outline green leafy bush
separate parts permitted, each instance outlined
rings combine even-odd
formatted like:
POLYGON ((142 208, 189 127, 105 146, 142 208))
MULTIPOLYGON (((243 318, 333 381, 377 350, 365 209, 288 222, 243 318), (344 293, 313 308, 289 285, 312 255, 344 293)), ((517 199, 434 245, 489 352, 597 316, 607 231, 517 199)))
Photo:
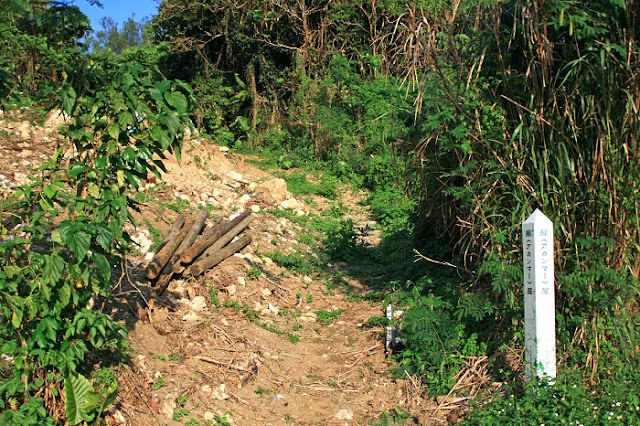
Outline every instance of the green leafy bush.
POLYGON ((415 202, 408 198, 401 187, 392 185, 386 187, 382 187, 372 192, 369 198, 369 202, 373 213, 373 219, 380 223, 386 232, 393 232, 403 229, 408 230, 412 230, 411 215, 414 208, 415 202))
POLYGON ((63 383, 69 404, 77 397, 74 405, 67 405, 67 420, 73 424, 92 418, 92 412, 98 415, 116 393, 113 389, 105 394, 93 393, 80 368, 88 353, 101 351, 103 358, 112 352, 117 358, 122 351, 126 329, 97 308, 96 299, 107 297, 111 284, 112 268, 117 265, 130 240, 123 227, 131 218, 128 208, 133 205, 127 190, 140 187, 149 172, 158 173, 163 166, 160 159, 170 150, 179 156, 191 89, 186 85, 168 81, 143 69, 139 64, 131 63, 111 68, 106 64, 94 64, 85 69, 79 68, 69 84, 60 91, 60 99, 65 111, 72 119, 63 131, 71 145, 57 150, 53 157, 42 165, 32 182, 19 188, 3 207, 3 216, 8 218, 0 230, 5 240, 0 243, 0 308, 2 353, 13 361, 0 379, 0 406, 8 412, 12 410, 24 411, 21 406, 45 388, 56 394, 63 383), (78 394, 75 384, 81 384, 83 391, 78 394))
POLYGON ((324 246, 326 254, 332 259, 342 261, 349 261, 358 258, 362 254, 357 243, 358 232, 354 227, 354 221, 350 219, 343 221, 332 221, 331 226, 326 228, 324 231, 325 236, 322 242, 324 246))
POLYGON ((400 369, 422 377, 428 387, 429 394, 434 396, 448 393, 455 383, 453 379, 464 364, 465 357, 470 356, 484 355, 486 351, 486 344, 479 342, 477 334, 467 332, 466 327, 454 319, 451 305, 440 297, 432 295, 426 296, 420 296, 418 289, 414 287, 403 307, 405 311, 402 317, 400 336, 402 340, 403 349, 397 355, 401 361, 400 369))

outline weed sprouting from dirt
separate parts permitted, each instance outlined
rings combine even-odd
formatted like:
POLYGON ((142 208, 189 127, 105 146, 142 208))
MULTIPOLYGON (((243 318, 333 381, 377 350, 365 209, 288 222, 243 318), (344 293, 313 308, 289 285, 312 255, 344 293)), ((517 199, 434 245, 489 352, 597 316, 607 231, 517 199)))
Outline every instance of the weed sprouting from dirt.
POLYGON ((340 309, 340 310, 333 311, 319 310, 315 312, 317 316, 317 321, 320 323, 325 324, 329 324, 335 319, 339 317, 344 311, 344 309, 340 309))

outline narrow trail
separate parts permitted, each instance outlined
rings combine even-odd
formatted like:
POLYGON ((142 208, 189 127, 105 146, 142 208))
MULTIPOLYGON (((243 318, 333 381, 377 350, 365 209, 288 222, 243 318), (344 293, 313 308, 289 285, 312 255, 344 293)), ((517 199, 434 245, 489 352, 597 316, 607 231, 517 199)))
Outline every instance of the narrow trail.
MULTIPOLYGON (((370 230, 359 243, 373 248, 382 241, 361 194, 342 186, 335 201, 312 194, 296 198, 287 189, 286 181, 256 167, 250 158, 195 137, 185 143, 181 165, 170 159, 166 161, 167 173, 132 196, 138 203, 137 227, 127 229, 139 246, 139 254, 128 256, 126 272, 114 286, 114 299, 104 309, 128 327, 131 352, 129 364, 115 367, 103 359, 89 359, 98 368, 113 368, 120 388, 116 402, 106 415, 111 424, 143 425, 212 424, 263 425, 394 424, 394 418, 406 418, 405 424, 446 424, 448 412, 439 409, 415 379, 407 376, 394 381, 390 369, 394 366, 384 355, 384 326, 365 327, 368 318, 384 315, 382 303, 364 300, 370 289, 366 281, 381 269, 340 262, 309 263, 309 256, 323 251, 316 236, 305 226, 330 214, 336 224, 351 219, 356 227, 370 230), (151 257, 150 246, 164 235, 180 212, 192 216, 204 207, 216 221, 252 205, 258 212, 249 229, 254 242, 198 279, 174 280, 159 297, 141 272, 151 257)), ((3 141, 0 145, 0 192, 7 194, 28 181, 28 177, 55 149, 61 117, 52 112, 41 127, 27 116, 0 119, 3 141)))
MULTIPOLYGON (((383 326, 365 327, 367 319, 384 314, 381 303, 362 300, 368 288, 360 279, 349 276, 345 264, 305 265, 302 255, 320 249, 300 241, 306 230, 294 221, 274 215, 272 209, 287 206, 291 217, 318 216, 331 202, 318 196, 297 200, 287 190, 283 181, 252 165, 243 157, 208 142, 192 140, 184 153, 181 166, 171 161, 161 182, 152 183, 145 188, 138 229, 131 232, 143 246, 150 238, 150 227, 164 233, 178 213, 166 207, 172 203, 183 206, 186 214, 199 203, 219 219, 250 204, 262 206, 249 230, 254 237, 251 245, 198 279, 174 280, 162 296, 157 297, 147 283, 138 277, 150 256, 131 257, 131 282, 122 284, 119 313, 130 328, 131 366, 117 370, 121 388, 111 420, 128 424, 234 424, 371 424, 386 412, 405 412, 410 414, 407 424, 442 424, 446 413, 434 413, 437 404, 422 397, 424 391, 410 376, 394 381, 389 371, 392 365, 384 355, 383 326), (291 267, 283 268, 267 255, 290 256, 291 267)), ((362 196, 346 191, 341 203, 348 203, 348 216, 359 226, 372 225, 365 206, 358 202, 362 196)), ((374 231, 366 237, 369 244, 379 244, 380 237, 374 231)))

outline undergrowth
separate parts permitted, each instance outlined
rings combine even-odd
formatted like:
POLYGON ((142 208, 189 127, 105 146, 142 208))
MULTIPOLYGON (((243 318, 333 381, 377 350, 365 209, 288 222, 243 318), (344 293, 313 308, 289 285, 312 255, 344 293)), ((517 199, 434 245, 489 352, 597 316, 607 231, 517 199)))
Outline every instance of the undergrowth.
MULTIPOLYGON (((600 382, 597 386, 588 386, 584 384, 581 371, 574 369, 567 369, 560 373, 554 385, 532 383, 525 386, 511 382, 504 391, 475 402, 476 407, 463 424, 471 425, 516 424, 554 424, 593 425, 597 424, 628 425, 637 424, 640 420, 640 396, 635 392, 630 392, 630 389, 637 389, 640 384, 640 374, 637 369, 629 365, 617 365, 620 369, 600 382)), ((639 361, 635 358, 634 365, 639 361)))

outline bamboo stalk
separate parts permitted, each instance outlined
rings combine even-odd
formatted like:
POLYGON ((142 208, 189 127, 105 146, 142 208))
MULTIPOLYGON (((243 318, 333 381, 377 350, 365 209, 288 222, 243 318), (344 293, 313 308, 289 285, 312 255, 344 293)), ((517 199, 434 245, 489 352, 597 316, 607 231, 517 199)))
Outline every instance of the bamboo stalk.
POLYGON ((189 275, 196 276, 215 266, 235 253, 241 250, 251 242, 252 238, 248 235, 243 235, 242 237, 228 245, 214 254, 208 257, 202 258, 192 265, 188 270, 189 275))

